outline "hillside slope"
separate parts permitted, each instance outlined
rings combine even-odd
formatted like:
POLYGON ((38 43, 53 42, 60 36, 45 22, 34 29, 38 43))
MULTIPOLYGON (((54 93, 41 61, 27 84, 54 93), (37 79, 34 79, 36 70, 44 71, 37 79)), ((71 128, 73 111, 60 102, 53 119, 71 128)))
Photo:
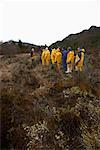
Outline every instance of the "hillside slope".
POLYGON ((52 70, 51 67, 47 68, 42 66, 40 60, 40 54, 36 53, 37 57, 35 66, 32 66, 29 51, 33 45, 29 45, 20 43, 12 42, 3 43, 0 48, 4 51, 0 51, 5 55, 0 55, 0 95, 1 103, 0 107, 1 113, 0 119, 1 119, 0 127, 1 131, 0 137, 1 141, 1 150, 10 149, 19 150, 17 149, 34 150, 100 150, 100 128, 99 124, 100 120, 99 116, 100 112, 100 68, 99 64, 100 60, 100 27, 92 27, 88 30, 75 35, 71 35, 66 38, 60 42, 54 43, 51 47, 59 46, 64 47, 72 46, 74 48, 85 45, 86 51, 86 67, 84 71, 80 73, 74 72, 70 74, 63 74, 62 68, 58 73, 56 70, 52 70), (2 49, 3 45, 5 49, 2 49))
POLYGON ((38 62, 36 66, 32 66, 29 54, 21 54, 8 57, 9 56, 1 56, 0 70, 1 80, 1 115, 1 149, 12 149, 19 150, 17 149, 38 150, 96 150, 100 149, 100 139, 99 135, 100 129, 99 125, 100 101, 99 97, 100 93, 97 83, 98 80, 95 81, 95 77, 90 75, 89 71, 86 75, 84 72, 80 74, 74 73, 69 75, 63 74, 62 69, 59 73, 49 68, 42 67, 38 60, 36 61, 38 62))
MULTIPOLYGON (((83 30, 82 32, 75 34, 71 34, 67 37, 62 40, 63 41, 58 41, 54 43, 49 46, 50 48, 57 47, 62 47, 60 48, 64 47, 66 48, 70 46, 74 49, 76 49, 78 47, 85 47, 85 50, 86 48, 88 54, 95 53, 97 53, 97 56, 99 52, 100 54, 100 27, 92 26, 87 30, 83 30)), ((43 45, 36 45, 28 43, 22 42, 20 39, 19 42, 11 40, 7 42, 5 42, 0 44, 0 55, 3 54, 3 55, 10 54, 8 55, 15 54, 24 53, 29 52, 32 47, 35 47, 37 49, 42 48, 45 46, 43 45)))
POLYGON ((45 47, 41 45, 42 46, 31 44, 32 43, 27 43, 20 41, 22 40, 17 41, 19 42, 11 40, 7 42, 5 42, 0 44, 0 55, 13 55, 23 53, 29 53, 32 47, 36 48, 34 49, 39 49, 41 47, 45 47))
POLYGON ((100 49, 100 27, 92 26, 87 30, 83 30, 82 32, 76 34, 72 34, 65 38, 61 41, 57 41, 57 42, 52 44, 51 47, 56 47, 60 46, 61 47, 66 47, 66 49, 69 45, 70 46, 74 49, 76 49, 78 47, 84 47, 89 50, 92 49, 100 49))
MULTIPOLYGON (((64 47, 66 48, 70 46, 74 50, 75 50, 79 47, 84 47, 86 51, 86 56, 87 70, 91 72, 93 77, 94 75, 96 79, 97 77, 100 73, 99 74, 100 66, 99 64, 100 60, 100 27, 92 26, 87 30, 83 30, 82 32, 76 34, 72 34, 67 37, 61 41, 57 41, 57 42, 52 44, 50 47, 54 48, 55 47, 64 47)), ((96 80, 99 80, 100 81, 99 79, 96 80)))

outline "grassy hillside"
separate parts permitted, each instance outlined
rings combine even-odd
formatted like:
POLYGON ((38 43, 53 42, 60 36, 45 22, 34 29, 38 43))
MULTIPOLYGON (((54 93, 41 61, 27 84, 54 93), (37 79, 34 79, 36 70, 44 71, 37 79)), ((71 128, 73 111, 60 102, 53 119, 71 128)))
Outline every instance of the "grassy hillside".
POLYGON ((100 149, 100 140, 99 133, 100 129, 99 125, 100 101, 100 91, 97 84, 98 79, 93 76, 92 77, 90 72, 78 74, 73 72, 72 74, 68 75, 64 74, 62 71, 58 72, 55 71, 50 68, 41 67, 41 63, 39 63, 39 57, 37 57, 37 65, 32 67, 30 57, 28 54, 18 54, 20 55, 9 56, 2 56, 0 65, 1 81, 1 107, 0 105, 1 113, 1 150, 12 149, 19 150, 17 149, 38 150, 96 150, 100 149))
POLYGON ((0 55, 0 95, 1 103, 0 107, 1 113, 0 117, 1 121, 0 126, 1 132, 0 136, 1 142, 1 150, 8 150, 12 149, 17 150, 100 150, 100 125, 99 127, 100 119, 99 117, 100 113, 100 69, 99 65, 100 59, 100 27, 92 27, 88 30, 75 35, 71 35, 64 39, 63 41, 52 44, 51 47, 59 46, 64 47, 72 46, 74 48, 85 45, 86 51, 86 64, 85 70, 81 73, 77 72, 73 72, 70 74, 64 74, 62 68, 59 72, 51 69, 51 65, 49 68, 41 66, 40 58, 40 54, 36 53, 37 57, 35 66, 31 64, 31 61, 29 53, 30 49, 33 45, 25 43, 17 42, 11 41, 6 43, 2 43, 0 52, 5 55, 0 55))

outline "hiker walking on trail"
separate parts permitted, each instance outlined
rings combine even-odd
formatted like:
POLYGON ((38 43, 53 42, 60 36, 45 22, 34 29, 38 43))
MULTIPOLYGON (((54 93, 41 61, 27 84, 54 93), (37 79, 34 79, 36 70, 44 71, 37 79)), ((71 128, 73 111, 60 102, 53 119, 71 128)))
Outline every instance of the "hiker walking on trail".
POLYGON ((64 73, 71 73, 73 69, 74 63, 74 52, 71 47, 68 47, 67 60, 66 59, 67 65, 67 71, 64 73))
POLYGON ((43 48, 42 56, 41 57, 42 61, 42 65, 45 66, 49 66, 50 64, 50 52, 47 46, 44 50, 43 48))
POLYGON ((75 62, 75 70, 78 71, 83 71, 84 62, 85 54, 85 49, 82 49, 78 48, 76 53, 75 62))
POLYGON ((56 69, 59 71, 61 67, 62 61, 62 56, 61 49, 59 48, 57 48, 55 56, 56 69))
POLYGON ((36 60, 36 56, 34 48, 32 48, 31 51, 31 55, 32 65, 35 65, 36 60))

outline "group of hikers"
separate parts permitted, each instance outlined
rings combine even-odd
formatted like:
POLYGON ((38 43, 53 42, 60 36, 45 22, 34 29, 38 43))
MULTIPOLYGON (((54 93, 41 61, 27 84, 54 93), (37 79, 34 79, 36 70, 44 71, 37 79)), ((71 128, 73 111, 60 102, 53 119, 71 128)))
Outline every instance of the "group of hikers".
MULTIPOLYGON (((58 70, 59 71, 62 67, 65 73, 71 73, 73 70, 78 71, 83 71, 85 58, 85 49, 83 48, 77 48, 77 50, 75 51, 71 49, 73 48, 69 47, 67 49, 63 48, 62 49, 58 47, 59 48, 54 48, 50 50, 49 49, 47 46, 46 48, 42 49, 41 57, 41 61, 43 66, 48 66, 48 68, 51 64, 51 68, 54 69, 58 70)), ((36 58, 36 57, 35 53, 34 48, 32 48, 31 53, 32 63, 36 58)))

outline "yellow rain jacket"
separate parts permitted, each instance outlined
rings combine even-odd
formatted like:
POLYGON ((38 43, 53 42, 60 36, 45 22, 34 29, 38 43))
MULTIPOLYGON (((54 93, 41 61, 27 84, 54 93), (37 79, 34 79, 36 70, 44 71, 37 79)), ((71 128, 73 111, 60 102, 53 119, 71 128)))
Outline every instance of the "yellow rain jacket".
POLYGON ((42 53, 41 60, 42 58, 42 65, 47 65, 47 67, 50 63, 50 52, 51 51, 47 50, 44 49, 42 53))
POLYGON ((67 62, 68 64, 73 63, 74 63, 74 51, 70 51, 67 56, 67 62))
POLYGON ((51 61, 53 65, 56 61, 55 59, 56 57, 56 49, 52 49, 51 56, 51 61))
POLYGON ((47 50, 45 52, 45 60, 47 67, 50 63, 50 52, 51 51, 47 50))
POLYGON ((42 63, 42 65, 45 65, 45 49, 44 50, 43 48, 41 57, 42 63))
POLYGON ((77 54, 75 59, 76 67, 75 66, 77 72, 78 70, 81 71, 83 70, 84 60, 84 56, 85 50, 83 48, 80 52, 81 58, 77 55, 79 54, 77 54))
POLYGON ((57 49, 55 57, 55 61, 57 65, 57 69, 60 70, 62 61, 62 53, 58 50, 57 49))
POLYGON ((68 72, 72 72, 74 64, 74 51, 70 51, 67 55, 67 70, 68 72))

